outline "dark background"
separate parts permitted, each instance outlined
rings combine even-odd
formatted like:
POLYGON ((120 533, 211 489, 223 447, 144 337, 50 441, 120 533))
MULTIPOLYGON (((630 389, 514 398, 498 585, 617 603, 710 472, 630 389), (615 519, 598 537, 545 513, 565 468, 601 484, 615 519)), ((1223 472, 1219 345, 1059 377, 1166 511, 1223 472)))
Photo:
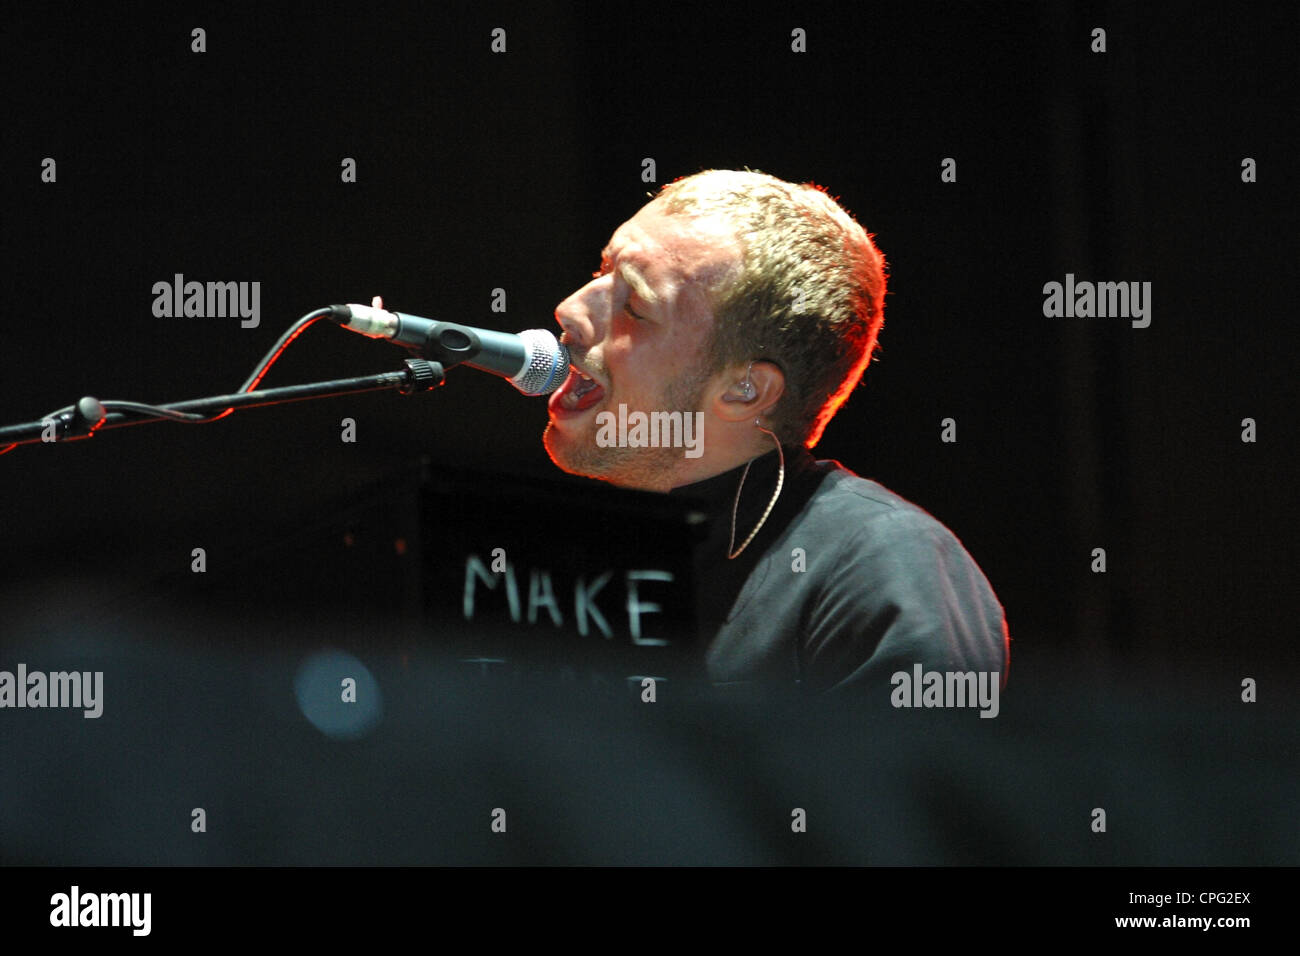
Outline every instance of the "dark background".
MULTIPOLYGON (((1283 4, 1213 9, 1172 4, 981 3, 707 8, 478 4, 461 7, 359 5, 337 14, 308 3, 243 13, 216 6, 151 15, 27 9, 8 28, 3 246, 9 315, 0 344, 0 421, 27 421, 84 396, 162 402, 234 390, 283 329, 314 307, 381 294, 393 309, 505 330, 552 326, 554 305, 586 280, 611 232, 660 184, 705 168, 744 166, 825 185, 877 237, 891 270, 881 354, 815 449, 922 505, 954 531, 979 562, 1006 607, 1014 644, 1010 693, 1082 716, 1048 741, 1092 754, 1063 775, 1145 763, 1143 747, 1110 747, 1093 731, 1140 700, 1173 737, 1207 730, 1205 706, 1235 706, 1243 677, 1256 678, 1271 727, 1292 727, 1298 599, 1294 495, 1297 11, 1283 4), (178 272, 197 281, 261 281, 261 326, 244 330, 237 319, 154 319, 152 285, 178 272), (1152 282, 1153 320, 1044 318, 1042 285, 1070 272, 1079 279, 1152 282), (1092 27, 1107 28, 1108 53, 1089 52, 1092 27), (57 159, 58 184, 39 181, 43 157, 57 159), (490 31, 507 29, 508 53, 490 53, 490 31), (941 419, 957 419, 958 443, 939 441, 941 419), (808 53, 790 52, 791 28, 807 30, 808 53), (358 182, 340 183, 342 158, 357 159, 358 182), (507 289, 506 315, 489 310, 492 288, 507 289), (189 52, 193 27, 207 30, 207 53, 189 52), (940 182, 942 158, 957 159, 958 182, 940 182), (1090 572, 1092 548, 1106 548, 1108 572, 1090 572), (1245 156, 1258 161, 1258 183, 1240 181, 1245 156), (1244 417, 1259 423, 1256 444, 1239 440, 1244 417), (641 181, 643 158, 656 160, 657 183, 641 181)), ((374 495, 370 488, 425 455, 433 467, 559 479, 540 443, 546 408, 487 375, 453 369, 444 389, 412 399, 387 393, 243 412, 210 426, 149 425, 62 446, 23 446, 0 458, 3 522, 0 667, 49 640, 87 649, 142 609, 175 601, 170 579, 187 576, 193 546, 226 572, 374 495), (358 442, 340 442, 340 418, 357 420, 358 442)), ((399 350, 317 325, 271 371, 268 386, 390 369, 399 350)), ((1133 862, 1296 862, 1274 831, 1295 799, 1279 787, 1255 809, 1264 821, 1252 837, 1133 862)), ((288 638, 249 625, 237 594, 223 597, 210 629, 255 673, 288 638)), ((1046 841, 1019 855, 898 851, 900 861, 1096 862, 1046 841)), ((11 856, 26 862, 120 862, 117 845, 89 855, 10 833, 11 856)), ((201 614, 132 637, 162 664, 204 626, 201 614)), ((1281 740, 1249 726, 1224 747, 1235 765, 1248 738, 1283 781, 1281 740)), ((1198 771, 1241 799, 1228 763, 1198 771)), ((231 850, 227 860, 300 858, 231 850)), ((1177 753, 1170 774, 1193 772, 1177 753)))

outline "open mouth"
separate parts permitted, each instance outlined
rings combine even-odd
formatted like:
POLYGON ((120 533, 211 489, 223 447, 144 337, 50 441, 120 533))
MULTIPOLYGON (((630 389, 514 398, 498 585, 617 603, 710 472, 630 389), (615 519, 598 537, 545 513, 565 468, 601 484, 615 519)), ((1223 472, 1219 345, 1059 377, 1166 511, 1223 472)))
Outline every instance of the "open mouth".
POLYGON ((580 413, 598 404, 604 396, 606 390, 600 383, 571 365, 569 376, 560 388, 552 396, 548 404, 552 413, 580 413))

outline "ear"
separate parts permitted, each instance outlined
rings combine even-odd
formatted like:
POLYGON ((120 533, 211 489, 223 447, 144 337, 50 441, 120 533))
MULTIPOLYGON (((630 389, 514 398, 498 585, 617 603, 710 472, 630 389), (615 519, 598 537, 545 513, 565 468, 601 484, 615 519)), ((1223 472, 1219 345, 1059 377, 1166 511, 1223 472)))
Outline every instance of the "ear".
POLYGON ((774 363, 766 361, 754 361, 751 370, 748 364, 736 366, 725 374, 711 400, 711 409, 718 418, 725 421, 740 421, 757 418, 766 414, 773 408, 784 393, 784 373, 774 363), (746 388, 746 381, 752 388, 746 388))

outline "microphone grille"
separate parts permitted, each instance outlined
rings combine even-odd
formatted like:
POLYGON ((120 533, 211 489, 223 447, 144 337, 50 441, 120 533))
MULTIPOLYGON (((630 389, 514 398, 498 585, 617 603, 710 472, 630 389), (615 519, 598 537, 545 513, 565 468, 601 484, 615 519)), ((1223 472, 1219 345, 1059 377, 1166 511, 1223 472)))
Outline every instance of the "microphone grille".
POLYGON ((548 394, 560 386, 567 377, 570 363, 568 348, 559 342, 551 332, 540 329, 530 329, 518 333, 526 348, 528 357, 525 366, 511 381, 524 395, 537 396, 548 394))

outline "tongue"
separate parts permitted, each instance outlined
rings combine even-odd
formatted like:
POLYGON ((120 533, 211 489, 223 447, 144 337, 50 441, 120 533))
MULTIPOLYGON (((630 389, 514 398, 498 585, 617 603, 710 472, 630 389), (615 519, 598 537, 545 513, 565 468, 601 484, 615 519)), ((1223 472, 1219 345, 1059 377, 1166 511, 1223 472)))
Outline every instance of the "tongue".
POLYGON ((604 390, 602 386, 595 384, 589 388, 586 392, 580 395, 574 409, 579 411, 588 409, 599 402, 604 397, 604 390))

